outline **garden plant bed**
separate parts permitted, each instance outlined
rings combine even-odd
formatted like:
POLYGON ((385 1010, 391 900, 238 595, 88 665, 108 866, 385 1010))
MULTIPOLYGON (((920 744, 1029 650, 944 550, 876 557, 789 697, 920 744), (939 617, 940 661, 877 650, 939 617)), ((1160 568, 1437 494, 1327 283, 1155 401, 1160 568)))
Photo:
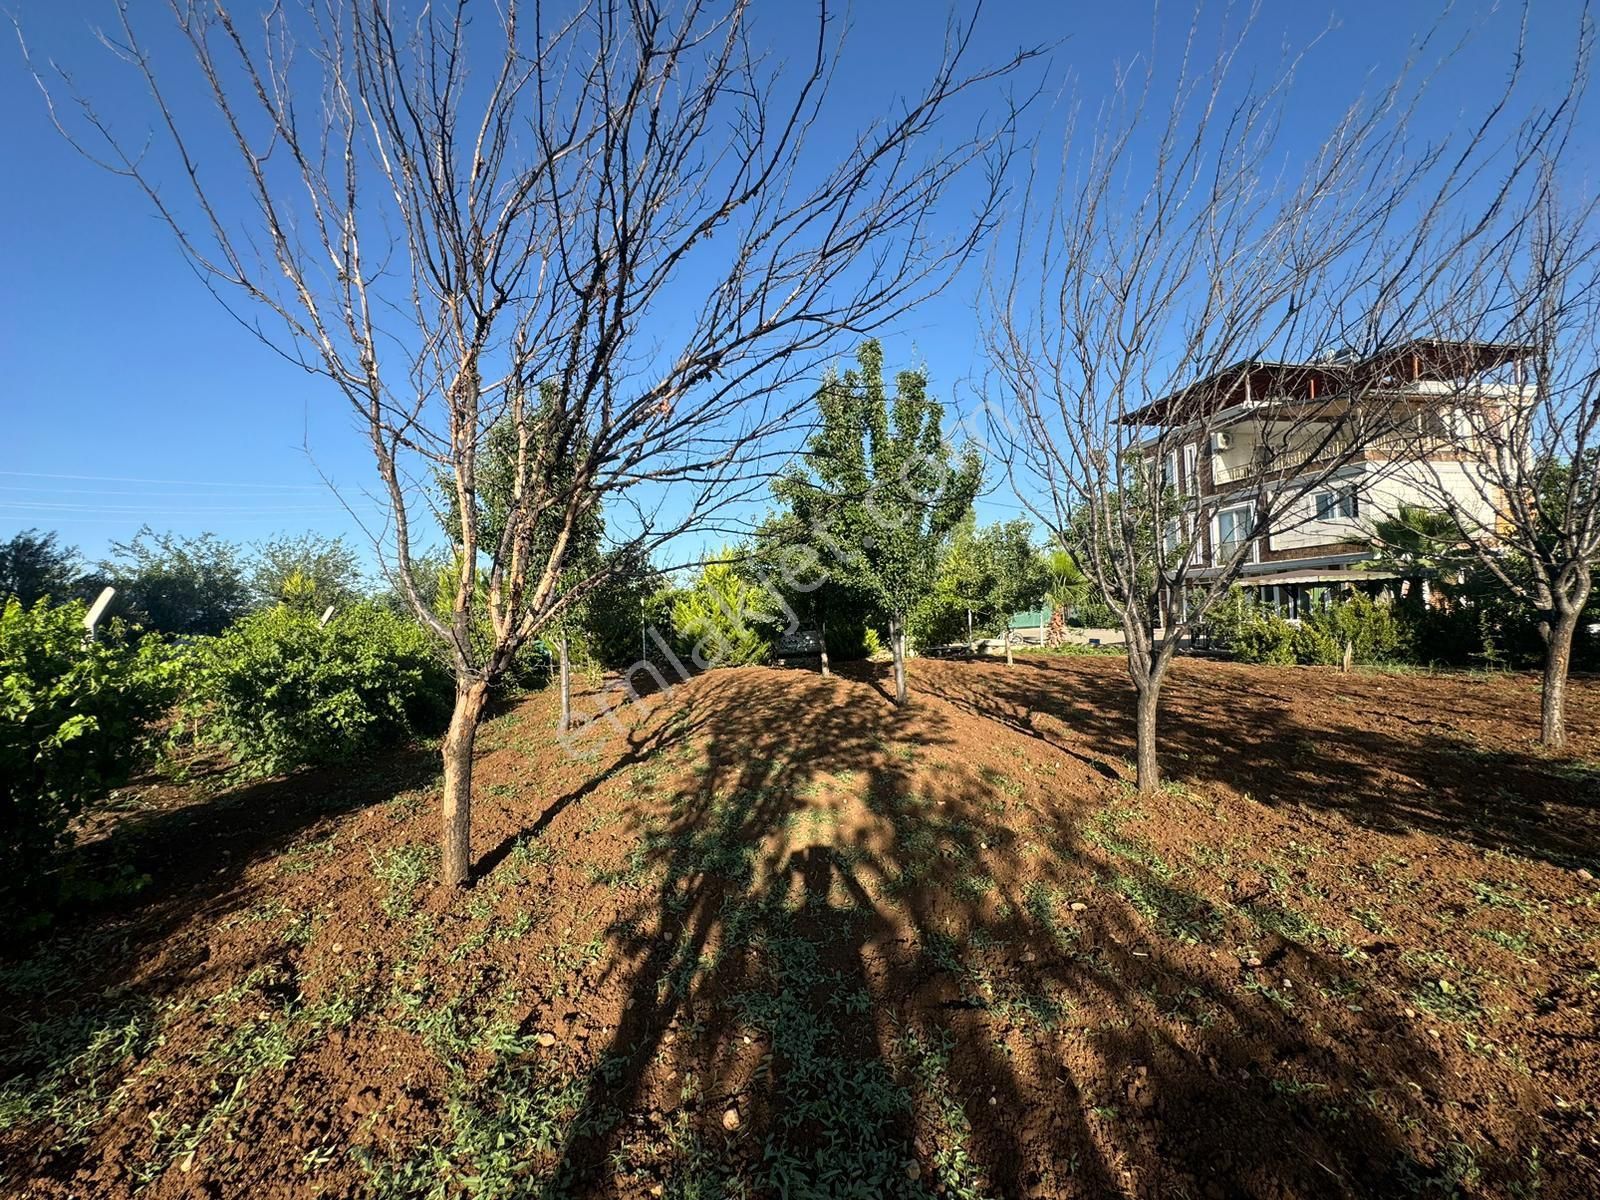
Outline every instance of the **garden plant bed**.
POLYGON ((1567 752, 1537 748, 1537 679, 1176 664, 1163 698, 1163 763, 1173 783, 1143 799, 1130 786, 1132 696, 1120 660, 1019 655, 1017 663, 914 661, 910 709, 892 706, 883 670, 863 665, 835 678, 763 668, 717 671, 651 700, 625 738, 595 734, 593 762, 572 761, 553 735, 554 695, 537 695, 492 718, 480 739, 474 835, 479 880, 469 892, 433 889, 437 786, 431 750, 229 789, 146 781, 141 807, 96 827, 85 856, 150 875, 143 891, 64 922, 0 966, 0 1192, 21 1196, 1243 1196, 1600 1195, 1600 887, 1584 875, 1600 867, 1600 683, 1574 680, 1567 752))

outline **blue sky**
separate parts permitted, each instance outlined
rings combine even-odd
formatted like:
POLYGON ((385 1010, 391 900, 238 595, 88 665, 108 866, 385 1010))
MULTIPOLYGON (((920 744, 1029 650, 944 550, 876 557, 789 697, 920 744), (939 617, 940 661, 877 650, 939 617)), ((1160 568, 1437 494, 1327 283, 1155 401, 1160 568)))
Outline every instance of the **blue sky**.
MULTIPOLYGON (((0 136, 6 171, 0 190, 0 352, 5 380, 0 424, 0 540, 27 527, 53 528, 92 559, 146 522, 157 528, 250 541, 278 532, 354 533, 355 524, 320 479, 323 473, 355 496, 376 477, 360 432, 329 385, 274 356, 221 309, 180 260, 168 235, 129 186, 83 160, 55 134, 14 43, 0 51, 0 136)), ((1409 1, 1301 0, 1266 3, 1250 42, 1261 72, 1272 70, 1282 44, 1302 45, 1332 21, 1296 93, 1287 136, 1317 137, 1363 77, 1380 82, 1393 73, 1411 36, 1434 21, 1439 5, 1409 1)), ((1069 76, 1089 106, 1105 93, 1114 63, 1126 63, 1151 45, 1151 10, 1139 6, 1016 0, 985 7, 979 55, 1000 58, 1023 42, 1058 41, 1049 70, 1050 95, 1038 111, 1047 157, 1057 155, 1061 87, 1069 76)), ((844 142, 862 113, 883 112, 937 55, 945 8, 914 0, 858 2, 830 110, 833 123, 818 136, 844 142)), ((973 314, 979 276, 969 270, 885 337, 889 366, 927 365, 938 392, 949 397, 983 369, 973 314)), ((21 0, 14 7, 34 49, 68 64, 106 108, 139 118, 139 93, 90 32, 109 18, 109 6, 92 0, 21 0)), ((1475 33, 1425 108, 1422 133, 1445 132, 1474 110, 1474 79, 1500 78, 1519 14, 1469 0, 1449 17, 1452 31, 1475 33)), ((1538 3, 1533 22, 1533 62, 1555 70, 1569 63, 1578 4, 1538 3)), ((758 16, 779 56, 803 36, 805 5, 769 0, 758 16)), ((1158 57, 1182 37, 1186 15, 1173 6, 1156 42, 1158 57)), ((1000 489, 979 506, 984 520, 1015 515, 1014 500, 1000 489)))

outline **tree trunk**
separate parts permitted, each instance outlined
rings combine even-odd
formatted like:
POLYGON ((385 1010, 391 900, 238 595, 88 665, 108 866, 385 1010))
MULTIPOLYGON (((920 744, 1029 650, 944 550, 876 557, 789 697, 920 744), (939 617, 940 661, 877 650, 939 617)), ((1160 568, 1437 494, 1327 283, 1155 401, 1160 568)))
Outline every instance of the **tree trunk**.
POLYGON ((1157 756, 1157 713, 1160 682, 1153 679, 1142 685, 1135 681, 1137 695, 1136 710, 1136 781, 1140 794, 1152 794, 1159 788, 1160 778, 1157 756))
POLYGON ((1014 665, 1012 646, 1012 631, 1008 620, 1004 633, 1004 639, 1005 657, 1008 666, 1014 665))
POLYGON ((968 636, 967 643, 969 655, 973 654, 975 650, 973 638, 972 612, 969 606, 966 611, 968 636))
POLYGON ((1562 747, 1565 742, 1565 696, 1573 642, 1582 609, 1581 604, 1565 612, 1557 611, 1554 622, 1545 622, 1542 627, 1546 644, 1546 656, 1541 699, 1541 744, 1550 747, 1562 747))
POLYGON ((1046 645, 1050 647, 1060 647, 1066 643, 1064 610, 1059 608, 1053 608, 1051 614, 1045 640, 1046 645))
POLYGON ((905 647, 903 618, 897 615, 891 619, 890 626, 896 705, 904 706, 908 700, 908 691, 905 664, 905 647))
POLYGON ((830 667, 826 635, 826 621, 823 617, 819 622, 820 660, 820 670, 822 677, 830 677, 830 667))
POLYGON ((559 730, 564 735, 569 731, 571 718, 571 691, 569 645, 568 635, 564 632, 558 640, 559 668, 560 707, 559 730))
POLYGON ((475 737, 488 697, 488 683, 477 681, 465 684, 458 683, 453 715, 441 749, 444 771, 441 842, 441 877, 446 886, 464 887, 469 881, 471 864, 470 823, 472 760, 475 737))

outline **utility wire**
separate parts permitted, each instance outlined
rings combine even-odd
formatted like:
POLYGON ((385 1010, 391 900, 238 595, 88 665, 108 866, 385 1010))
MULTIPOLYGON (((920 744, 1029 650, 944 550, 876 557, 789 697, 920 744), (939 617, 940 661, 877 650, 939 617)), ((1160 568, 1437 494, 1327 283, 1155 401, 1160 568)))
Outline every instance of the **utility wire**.
POLYGON ((274 506, 264 509, 262 505, 212 505, 191 507, 131 505, 107 505, 37 501, 16 501, 0 500, 0 507, 67 512, 74 511, 97 513, 135 514, 147 512, 192 513, 196 514, 241 512, 250 513, 265 511, 280 513, 309 513, 346 511, 335 505, 306 505, 274 506))
POLYGON ((131 483, 178 486, 303 491, 322 491, 327 489, 325 484, 295 484, 146 478, 0 470, 0 475, 12 477, 100 482, 131 483))
MULTIPOLYGON (((167 491, 135 489, 62 488, 51 485, 34 485, 0 484, 0 492, 14 492, 40 499, 47 499, 59 496, 119 496, 145 498, 165 498, 210 500, 229 499, 227 493, 215 491, 167 491)), ((282 498, 292 500, 311 499, 310 495, 291 495, 282 498)), ((263 501, 274 497, 262 496, 263 501)))

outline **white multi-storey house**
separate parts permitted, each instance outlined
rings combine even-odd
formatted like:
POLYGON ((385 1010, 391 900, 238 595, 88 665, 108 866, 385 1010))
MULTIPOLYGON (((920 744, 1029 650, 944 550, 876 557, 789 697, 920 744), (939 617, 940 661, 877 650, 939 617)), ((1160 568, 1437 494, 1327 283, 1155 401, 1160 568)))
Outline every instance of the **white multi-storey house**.
POLYGON ((1190 578, 1200 583, 1250 534, 1255 503, 1262 490, 1298 490, 1294 482, 1328 476, 1251 542, 1240 582, 1290 618, 1350 587, 1377 587, 1387 577, 1372 569, 1371 522, 1398 512, 1402 504, 1438 509, 1438 488, 1450 488, 1464 511, 1489 524, 1494 518, 1473 432, 1488 415, 1523 398, 1525 348, 1427 339, 1411 342, 1378 358, 1331 357, 1315 362, 1243 361, 1128 415, 1127 422, 1163 430, 1143 443, 1147 454, 1161 454, 1160 477, 1186 499, 1188 529, 1173 521, 1166 532, 1168 540, 1193 539, 1190 578), (1356 447, 1338 417, 1341 397, 1358 397, 1366 412, 1365 428, 1377 430, 1356 447))

